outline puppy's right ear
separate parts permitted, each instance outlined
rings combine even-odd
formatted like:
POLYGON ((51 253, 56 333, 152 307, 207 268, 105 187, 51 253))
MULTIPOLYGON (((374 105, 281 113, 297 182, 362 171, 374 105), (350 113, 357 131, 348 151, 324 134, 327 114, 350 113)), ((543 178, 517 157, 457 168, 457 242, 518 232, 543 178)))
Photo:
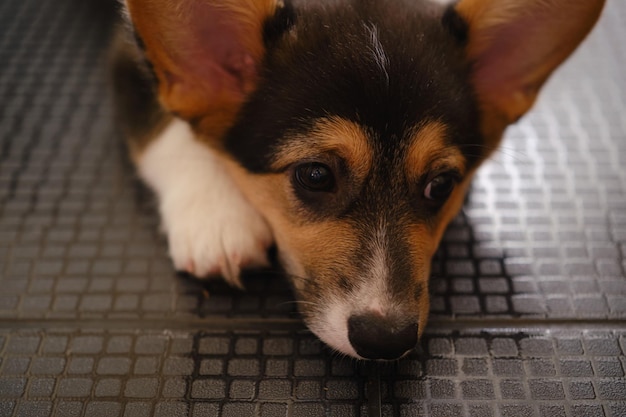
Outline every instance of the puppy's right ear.
POLYGON ((159 99, 166 108, 188 121, 203 134, 218 138, 231 125, 244 100, 256 87, 259 64, 265 52, 263 40, 263 28, 266 20, 276 13, 278 0, 126 0, 127 11, 145 50, 146 58, 150 61, 159 84, 159 99))

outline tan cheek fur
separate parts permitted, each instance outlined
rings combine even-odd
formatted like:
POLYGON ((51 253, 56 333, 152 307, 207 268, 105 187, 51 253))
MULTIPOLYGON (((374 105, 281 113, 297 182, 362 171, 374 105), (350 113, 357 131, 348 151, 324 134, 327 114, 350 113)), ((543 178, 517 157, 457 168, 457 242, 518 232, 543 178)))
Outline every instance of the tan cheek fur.
POLYGON ((466 174, 465 179, 459 184, 458 184, 446 203, 442 208, 440 212, 436 227, 434 230, 434 238, 436 243, 432 249, 431 257, 436 250, 441 239, 448 225, 457 214, 463 205, 467 191, 470 185, 475 169, 466 174))
POLYGON ((350 278, 354 276, 356 266, 351 264, 352 255, 357 250, 359 243, 357 234, 347 223, 336 221, 331 221, 314 224, 305 224, 299 225, 285 222, 280 218, 276 218, 269 221, 276 226, 276 238, 288 258, 299 265, 304 269, 305 277, 309 276, 306 272, 313 271, 319 293, 315 295, 324 300, 323 293, 331 290, 336 285, 338 276, 350 278))
POLYGON ((429 285, 431 260, 439 241, 425 225, 419 224, 408 227, 408 236, 412 244, 410 256, 413 265, 421 265, 422 267, 414 278, 415 288, 420 287, 422 291, 419 298, 414 305, 418 313, 418 328, 420 336, 426 326, 430 308, 429 285))
MULTIPOLYGON (((290 274, 303 278, 308 276, 307 271, 314 270, 316 279, 321 289, 333 287, 337 273, 348 277, 354 274, 354 266, 348 261, 359 245, 356 231, 347 223, 338 221, 307 222, 299 214, 298 204, 292 194, 289 178, 284 174, 252 175, 231 161, 229 165, 231 173, 246 196, 268 221, 285 262, 290 274)), ((303 282, 295 279, 293 283, 297 286, 303 282)))
MULTIPOLYGON (((425 254, 428 259, 433 256, 448 224, 456 215, 462 206, 467 189, 470 183, 474 171, 466 173, 466 160, 458 148, 447 146, 445 142, 446 132, 446 126, 440 122, 429 122, 418 129, 413 137, 412 144, 408 149, 405 161, 405 170, 409 179, 416 180, 427 173, 440 167, 450 169, 455 169, 464 175, 464 180, 456 186, 448 200, 440 211, 434 227, 418 226, 411 233, 416 244, 415 252, 425 254)), ((423 263, 424 259, 418 259, 419 261, 423 263)))
POLYGON ((466 191, 470 183, 473 172, 470 172, 464 181, 456 187, 448 201, 441 210, 435 228, 429 227, 423 224, 411 225, 408 226, 408 236, 412 244, 410 256, 413 265, 420 265, 423 267, 415 278, 416 289, 418 285, 423 289, 418 300, 412 305, 417 309, 419 324, 419 333, 421 334, 426 326, 429 314, 430 304, 430 298, 428 290, 429 286, 431 262, 449 222, 455 217, 462 206, 465 198, 466 191))
POLYGON ((465 173, 465 158, 458 149, 447 146, 445 142, 446 126, 439 122, 429 122, 418 129, 406 154, 405 165, 408 178, 417 179, 431 170, 441 167, 454 168, 465 175, 463 182, 458 184, 446 203, 441 209, 434 226, 428 226, 424 224, 407 225, 409 239, 412 243, 411 254, 411 261, 413 265, 421 265, 423 268, 415 278, 416 284, 422 286, 423 290, 415 305, 418 311, 420 335, 426 325, 430 306, 428 289, 431 262, 449 222, 456 216, 463 204, 466 192, 472 177, 473 171, 465 173))

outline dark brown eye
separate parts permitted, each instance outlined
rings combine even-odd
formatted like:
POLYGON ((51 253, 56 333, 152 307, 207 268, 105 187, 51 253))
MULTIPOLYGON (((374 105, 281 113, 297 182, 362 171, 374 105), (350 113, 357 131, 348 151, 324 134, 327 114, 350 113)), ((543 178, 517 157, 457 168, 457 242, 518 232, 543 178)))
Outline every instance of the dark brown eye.
POLYGON ((294 175, 295 183, 300 187, 306 190, 314 192, 330 192, 334 190, 335 186, 335 178, 330 168, 324 164, 318 163, 308 163, 297 166, 295 169, 294 175))
POLYGON ((435 202, 441 203, 445 202, 452 192, 455 186, 457 181, 454 175, 448 174, 441 174, 431 180, 427 185, 424 191, 424 197, 435 202))

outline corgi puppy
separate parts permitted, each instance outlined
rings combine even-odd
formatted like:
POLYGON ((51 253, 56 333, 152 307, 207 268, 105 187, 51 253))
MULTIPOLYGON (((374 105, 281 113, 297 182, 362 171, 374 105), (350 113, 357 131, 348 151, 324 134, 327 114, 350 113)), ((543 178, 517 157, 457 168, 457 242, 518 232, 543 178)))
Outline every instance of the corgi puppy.
POLYGON ((114 76, 118 114, 139 174, 156 194, 171 257, 176 268, 201 278, 219 276, 239 287, 241 269, 268 265, 267 249, 274 244, 306 325, 335 351, 358 359, 395 360, 413 349, 425 327, 429 310, 429 278, 431 259, 447 226, 462 205, 473 173, 498 145, 506 127, 527 112, 547 78, 576 48, 598 20, 605 0, 461 0, 451 6, 424 0, 126 0, 123 6, 132 36, 117 43, 114 56, 114 76))

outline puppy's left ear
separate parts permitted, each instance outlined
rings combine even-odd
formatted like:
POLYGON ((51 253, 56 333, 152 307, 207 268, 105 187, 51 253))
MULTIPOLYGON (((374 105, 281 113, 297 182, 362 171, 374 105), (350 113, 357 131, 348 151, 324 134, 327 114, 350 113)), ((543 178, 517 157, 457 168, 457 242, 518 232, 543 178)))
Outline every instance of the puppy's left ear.
POLYGON ((265 52, 263 29, 266 20, 275 14, 279 5, 277 0, 125 0, 128 13, 159 83, 159 101, 169 110, 185 119, 207 136, 218 137, 229 127, 245 99, 256 87, 259 66, 265 52))
POLYGON ((468 25, 468 41, 466 54, 473 66, 473 83, 483 110, 483 129, 488 136, 499 137, 506 126, 521 117, 532 106, 541 87, 551 74, 575 49, 596 23, 604 4, 604 0, 460 0, 454 8, 468 25))

